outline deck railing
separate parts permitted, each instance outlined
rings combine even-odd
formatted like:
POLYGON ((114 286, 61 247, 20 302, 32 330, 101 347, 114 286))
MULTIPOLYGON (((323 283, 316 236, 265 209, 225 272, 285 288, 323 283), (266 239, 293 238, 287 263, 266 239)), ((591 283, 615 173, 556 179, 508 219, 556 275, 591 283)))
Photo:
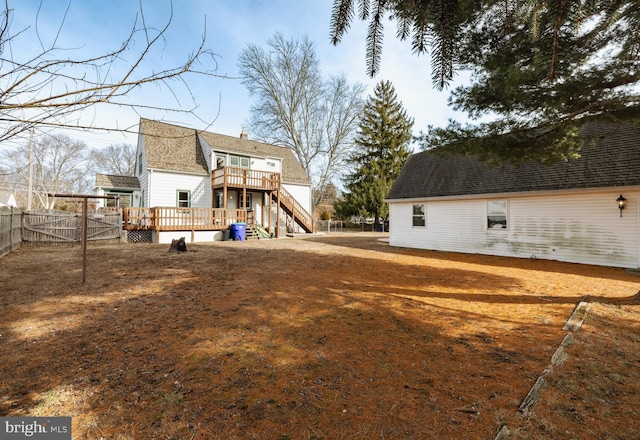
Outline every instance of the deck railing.
POLYGON ((221 230, 229 228, 234 223, 247 221, 247 211, 242 209, 193 208, 164 207, 142 208, 129 207, 123 208, 123 227, 127 230, 152 230, 161 231, 184 230, 221 230))
POLYGON ((270 191, 276 190, 280 183, 280 173, 253 170, 235 167, 223 167, 213 171, 212 176, 212 188, 221 188, 225 186, 236 188, 244 188, 257 190, 270 191))
POLYGON ((279 196, 281 205, 302 228, 307 232, 313 232, 313 218, 299 202, 283 187, 279 190, 279 196))

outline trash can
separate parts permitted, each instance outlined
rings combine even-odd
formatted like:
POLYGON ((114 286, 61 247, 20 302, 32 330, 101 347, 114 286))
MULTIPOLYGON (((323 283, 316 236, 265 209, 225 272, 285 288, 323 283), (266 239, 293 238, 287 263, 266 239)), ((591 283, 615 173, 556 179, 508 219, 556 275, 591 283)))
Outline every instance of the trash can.
POLYGON ((221 231, 222 233, 222 241, 226 241, 230 240, 231 232, 229 229, 226 229, 221 231))
POLYGON ((246 223, 238 222, 240 223, 235 223, 231 225, 231 233, 233 240, 240 241, 245 241, 246 237, 246 223))

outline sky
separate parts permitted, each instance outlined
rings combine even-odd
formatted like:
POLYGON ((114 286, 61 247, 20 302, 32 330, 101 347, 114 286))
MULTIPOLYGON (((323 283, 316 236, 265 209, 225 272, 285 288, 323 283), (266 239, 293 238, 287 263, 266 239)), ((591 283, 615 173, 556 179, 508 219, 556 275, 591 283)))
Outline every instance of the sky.
MULTIPOLYGON (((409 42, 395 38, 395 22, 387 23, 380 73, 374 79, 366 75, 365 49, 366 23, 355 19, 340 45, 334 46, 329 42, 329 27, 333 0, 172 0, 112 0, 15 0, 11 2, 11 32, 24 31, 11 41, 10 50, 15 58, 24 58, 52 45, 62 49, 51 56, 78 58, 103 54, 118 48, 127 37, 137 18, 151 28, 163 27, 171 16, 171 23, 163 41, 146 57, 142 70, 149 72, 180 65, 200 44, 206 33, 205 47, 215 53, 214 57, 204 58, 198 69, 213 72, 216 76, 189 74, 184 77, 184 82, 177 81, 164 85, 147 85, 137 89, 126 97, 125 103, 136 103, 146 106, 135 111, 127 106, 101 105, 83 112, 80 120, 88 125, 112 128, 136 128, 140 117, 161 120, 203 130, 237 137, 249 119, 252 99, 238 77, 237 56, 250 43, 266 48, 266 41, 279 31, 288 39, 301 39, 306 34, 314 44, 324 78, 345 74, 349 83, 363 83, 367 88, 366 96, 372 95, 375 84, 382 80, 390 80, 409 117, 415 118, 414 134, 424 131, 428 125, 445 126, 449 118, 461 121, 467 120, 463 114, 454 112, 447 104, 449 90, 437 91, 432 87, 429 57, 413 55, 409 42), (194 108, 195 115, 183 112, 194 108), (153 106, 176 111, 160 111, 153 106)), ((136 144, 136 135, 112 131, 72 131, 69 135, 97 148, 119 143, 136 144)), ((116 76, 144 45, 144 34, 136 33, 132 48, 123 55, 123 63, 106 67, 99 74, 116 76)), ((0 148, 11 148, 23 140, 6 141, 0 148)))

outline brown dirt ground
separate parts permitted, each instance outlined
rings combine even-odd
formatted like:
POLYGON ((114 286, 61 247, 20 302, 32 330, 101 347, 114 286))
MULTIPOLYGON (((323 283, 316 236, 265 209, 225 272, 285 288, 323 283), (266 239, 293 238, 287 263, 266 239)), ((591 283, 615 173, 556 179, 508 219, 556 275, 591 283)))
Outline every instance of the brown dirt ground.
POLYGON ((639 277, 620 269, 542 261, 391 248, 376 233, 334 234, 301 238, 188 245, 187 253, 169 253, 167 245, 139 244, 89 246, 87 283, 82 284, 81 247, 23 247, 0 259, 0 416, 73 416, 73 439, 492 439, 505 423, 515 439, 630 439, 639 433, 640 351, 639 277), (540 402, 530 418, 518 414, 517 409, 566 334, 562 328, 583 296, 591 295, 591 309, 568 351, 569 358, 549 375, 540 402))

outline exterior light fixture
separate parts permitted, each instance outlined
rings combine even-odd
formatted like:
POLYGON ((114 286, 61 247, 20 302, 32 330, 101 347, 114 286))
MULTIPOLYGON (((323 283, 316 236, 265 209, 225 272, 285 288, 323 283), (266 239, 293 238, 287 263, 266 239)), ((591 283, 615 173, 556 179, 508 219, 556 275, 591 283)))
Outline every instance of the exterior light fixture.
POLYGON ((616 200, 618 207, 620 211, 620 217, 622 217, 622 210, 625 208, 626 204, 626 197, 625 199, 621 193, 620 195, 616 200))

